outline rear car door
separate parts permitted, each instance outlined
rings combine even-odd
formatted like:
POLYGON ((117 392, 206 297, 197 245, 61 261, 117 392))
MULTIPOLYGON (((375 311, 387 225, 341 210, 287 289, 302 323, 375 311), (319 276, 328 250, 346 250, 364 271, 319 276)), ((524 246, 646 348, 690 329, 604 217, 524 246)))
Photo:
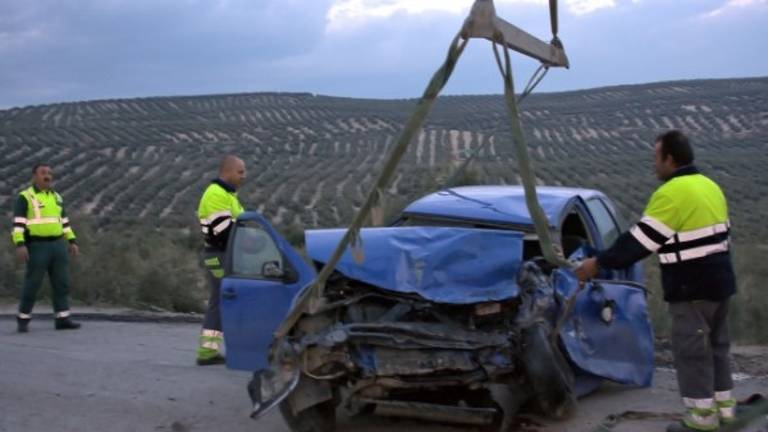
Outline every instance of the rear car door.
POLYGON ((254 371, 266 368, 268 351, 275 331, 289 310, 297 294, 314 279, 315 272, 288 243, 273 228, 264 217, 254 212, 247 212, 239 217, 230 236, 225 266, 226 273, 221 283, 220 305, 226 349, 227 367, 234 369, 254 371))

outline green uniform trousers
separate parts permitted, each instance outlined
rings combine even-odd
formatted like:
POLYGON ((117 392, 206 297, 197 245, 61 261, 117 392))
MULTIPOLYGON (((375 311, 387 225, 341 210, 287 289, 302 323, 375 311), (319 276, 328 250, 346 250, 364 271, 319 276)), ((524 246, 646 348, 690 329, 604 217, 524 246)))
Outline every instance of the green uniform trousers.
POLYGON ((23 314, 31 314, 37 295, 46 272, 49 276, 53 291, 53 309, 55 313, 69 311, 69 306, 68 302, 69 286, 68 257, 67 243, 61 239, 53 241, 30 241, 27 245, 29 254, 19 310, 23 314))

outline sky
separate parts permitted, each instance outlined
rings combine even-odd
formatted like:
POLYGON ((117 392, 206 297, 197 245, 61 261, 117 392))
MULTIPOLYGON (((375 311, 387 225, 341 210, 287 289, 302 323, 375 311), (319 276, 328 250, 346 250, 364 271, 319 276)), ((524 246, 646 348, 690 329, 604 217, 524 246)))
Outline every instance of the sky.
MULTIPOLYGON (((387 99, 418 97, 445 56, 446 49, 467 15, 473 0, 0 0, 0 108, 99 99, 275 91, 306 92, 337 96, 387 99)), ((571 69, 552 69, 536 90, 546 92, 684 79, 768 76, 768 0, 559 0, 559 34, 571 62, 571 69)), ((471 40, 444 92, 448 94, 499 94, 503 89, 489 41, 471 40)), ((494 0, 498 16, 546 41, 552 38, 547 0, 494 0)), ((539 63, 516 53, 512 60, 516 85, 521 88, 539 63)))

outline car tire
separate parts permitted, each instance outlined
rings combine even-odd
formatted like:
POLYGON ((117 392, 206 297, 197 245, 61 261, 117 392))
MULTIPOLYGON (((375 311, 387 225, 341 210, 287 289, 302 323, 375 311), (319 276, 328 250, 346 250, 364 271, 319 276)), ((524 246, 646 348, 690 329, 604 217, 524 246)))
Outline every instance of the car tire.
POLYGON ((294 415, 290 404, 286 399, 280 403, 279 408, 282 416, 292 432, 333 432, 336 427, 336 405, 334 400, 325 401, 305 409, 299 412, 294 415))
POLYGON ((559 348, 551 343, 549 326, 541 323, 537 323, 523 330, 523 342, 522 359, 533 394, 532 401, 539 409, 545 415, 558 419, 566 418, 574 412, 576 407, 576 399, 574 389, 575 378, 572 370, 559 348))

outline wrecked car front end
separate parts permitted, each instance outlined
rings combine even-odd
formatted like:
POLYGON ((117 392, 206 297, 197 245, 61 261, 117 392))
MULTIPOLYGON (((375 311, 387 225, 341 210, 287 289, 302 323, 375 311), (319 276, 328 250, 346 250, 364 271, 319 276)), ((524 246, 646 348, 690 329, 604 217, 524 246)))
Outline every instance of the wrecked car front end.
MULTIPOLYGON (((573 366, 563 354, 563 338, 551 337, 566 296, 572 294, 575 280, 566 272, 523 260, 524 234, 515 231, 436 227, 367 228, 361 232, 362 245, 356 253, 364 255, 364 265, 358 264, 349 250, 326 285, 321 305, 302 317, 276 351, 273 346, 272 369, 256 376, 260 391, 253 393, 257 416, 284 396, 280 409, 292 429, 331 430, 336 405, 342 401, 350 408, 378 414, 484 426, 494 429, 504 427, 523 405, 534 406, 544 413, 557 417, 565 416, 575 407, 579 377, 596 378, 587 370, 573 366)), ((328 259, 344 230, 307 231, 307 254, 320 265, 328 259)), ((574 345, 585 344, 584 324, 570 324, 562 329, 571 333, 574 345)))

